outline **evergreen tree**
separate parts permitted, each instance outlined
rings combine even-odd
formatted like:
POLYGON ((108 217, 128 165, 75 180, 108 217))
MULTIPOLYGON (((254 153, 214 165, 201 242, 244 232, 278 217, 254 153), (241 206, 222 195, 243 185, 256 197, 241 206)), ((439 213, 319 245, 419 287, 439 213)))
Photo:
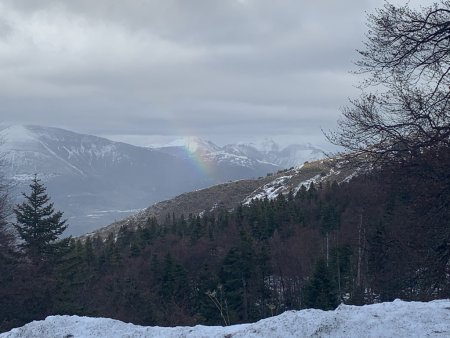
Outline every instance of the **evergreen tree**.
POLYGON ((50 199, 46 193, 46 188, 36 176, 30 185, 31 191, 29 195, 23 193, 25 200, 22 204, 18 204, 14 209, 17 222, 13 224, 22 242, 20 246, 31 260, 36 263, 46 261, 57 256, 62 248, 67 246, 69 240, 57 241, 58 238, 67 227, 66 220, 62 220, 63 213, 60 211, 55 211, 50 199))
POLYGON ((83 259, 83 244, 79 241, 76 242, 72 240, 69 244, 67 253, 58 265, 55 272, 56 279, 57 283, 54 295, 54 301, 53 308, 58 313, 73 314, 82 313, 83 307, 82 308, 83 297, 80 297, 80 292, 85 284, 87 283, 89 277, 86 265, 83 259))
MULTIPOLYGON (((9 200, 7 193, 7 188, 4 177, 0 174, 0 287, 0 332, 6 331, 17 325, 19 314, 23 312, 21 307, 22 303, 16 295, 15 291, 21 281, 16 277, 23 271, 19 271, 18 256, 15 247, 15 240, 8 228, 8 218, 10 209, 9 200)), ((2 168, 0 162, 0 172, 2 168)))
POLYGON ((316 308, 324 310, 332 310, 337 307, 338 303, 336 286, 334 284, 333 277, 324 260, 320 259, 316 264, 314 273, 304 291, 304 306, 308 308, 316 308))

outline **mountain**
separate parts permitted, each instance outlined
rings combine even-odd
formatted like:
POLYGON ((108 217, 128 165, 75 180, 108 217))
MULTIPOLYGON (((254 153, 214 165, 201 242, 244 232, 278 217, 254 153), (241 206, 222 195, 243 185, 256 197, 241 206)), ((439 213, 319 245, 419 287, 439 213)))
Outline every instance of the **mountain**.
POLYGON ((196 153, 183 150, 183 156, 179 147, 156 149, 135 146, 90 135, 81 134, 62 129, 49 127, 12 125, 0 127, 0 151, 5 161, 4 170, 7 178, 12 180, 16 197, 21 192, 27 192, 29 182, 35 173, 43 180, 57 209, 64 211, 69 220, 68 234, 78 235, 112 222, 149 205, 185 192, 232 180, 257 177, 279 169, 277 165, 266 163, 240 156, 230 155, 222 152, 212 144, 204 158, 196 157, 196 153))
POLYGON ((239 179, 261 176, 274 171, 281 169, 280 165, 260 160, 258 158, 241 154, 236 154, 229 152, 224 148, 220 147, 209 141, 196 137, 186 137, 175 141, 163 147, 153 148, 152 149, 177 157, 183 160, 192 161, 197 164, 199 168, 207 174, 214 173, 218 182, 223 182, 228 180, 239 179))
POLYGON ((111 319, 73 316, 49 316, 45 320, 35 321, 0 335, 0 338, 39 337, 45 338, 56 337, 172 337, 282 337, 346 337, 350 338, 371 337, 448 337, 450 333, 450 300, 439 300, 428 302, 406 302, 399 300, 395 301, 363 306, 340 305, 335 311, 325 311, 314 309, 309 309, 297 311, 288 311, 280 315, 261 320, 255 323, 235 325, 225 327, 219 326, 169 327, 149 327, 134 325, 111 319))
POLYGON ((232 154, 254 158, 264 162, 273 163, 285 169, 301 165, 306 161, 317 160, 325 157, 324 151, 321 149, 309 143, 307 144, 292 144, 282 147, 272 140, 266 139, 258 144, 253 143, 245 144, 229 144, 223 147, 224 150, 232 154))
POLYGON ((221 150, 221 148, 213 143, 213 142, 202 139, 202 138, 190 136, 180 139, 175 140, 164 146, 159 148, 166 148, 183 147, 192 153, 195 152, 205 153, 209 153, 216 152, 221 150))
POLYGON ((274 141, 270 139, 265 139, 258 143, 246 143, 228 144, 222 147, 210 142, 197 137, 187 137, 185 138, 176 140, 162 147, 152 147, 154 148, 174 155, 183 157, 195 155, 207 161, 225 162, 229 161, 243 165, 252 166, 258 163, 262 165, 267 164, 275 165, 281 169, 285 169, 301 165, 306 161, 317 160, 325 157, 325 151, 309 143, 305 144, 292 144, 282 147, 274 141))
POLYGON ((12 126, 1 130, 0 136, 4 141, 0 148, 4 155, 6 176, 12 180, 16 192, 23 191, 27 192, 31 177, 36 173, 46 183, 49 193, 57 208, 63 210, 69 219, 71 234, 80 234, 111 221, 146 205, 174 195, 182 191, 194 189, 211 184, 211 180, 205 179, 191 164, 169 155, 150 149, 137 147, 89 135, 78 134, 61 129, 35 126, 12 126))
POLYGON ((177 217, 192 215, 200 215, 218 209, 231 210, 242 204, 248 204, 254 199, 273 199, 281 194, 286 195, 290 192, 297 193, 302 186, 309 187, 312 183, 317 184, 335 181, 339 183, 348 181, 357 174, 360 170, 343 165, 339 160, 331 158, 329 159, 309 162, 295 168, 281 170, 256 179, 249 179, 223 183, 206 188, 182 194, 171 199, 159 202, 130 216, 95 231, 86 236, 99 235, 104 238, 110 233, 117 233, 121 227, 130 227, 134 229, 147 224, 149 218, 155 218, 162 223, 167 215, 173 215, 177 217))

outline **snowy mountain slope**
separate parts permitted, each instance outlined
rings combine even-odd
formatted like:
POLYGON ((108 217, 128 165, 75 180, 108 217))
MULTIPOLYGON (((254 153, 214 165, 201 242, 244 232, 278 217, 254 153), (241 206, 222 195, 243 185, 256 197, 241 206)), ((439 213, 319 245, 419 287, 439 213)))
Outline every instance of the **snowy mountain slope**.
POLYGON ((153 202, 173 196, 183 191, 187 191, 214 183, 201 176, 193 165, 177 158, 151 149, 137 147, 89 135, 78 134, 61 129, 35 126, 11 126, 0 131, 0 137, 5 141, 0 147, 0 152, 4 155, 6 176, 12 180, 17 196, 22 191, 27 191, 30 178, 36 173, 45 183, 56 207, 64 211, 70 225, 68 229, 70 234, 79 234, 108 223, 127 214, 126 210, 141 208, 153 202))
POLYGON ((0 338, 14 338, 37 337, 45 338, 56 337, 90 338, 99 337, 174 337, 202 337, 206 338, 241 337, 281 338, 298 337, 324 337, 347 338, 375 337, 379 338, 388 337, 412 338, 417 337, 450 337, 450 300, 439 300, 426 303, 395 300, 394 302, 362 306, 356 306, 340 305, 335 311, 326 311, 310 309, 298 311, 289 311, 277 316, 249 324, 234 325, 226 327, 209 327, 205 326, 185 327, 147 327, 130 324, 111 319, 70 316, 51 316, 42 321, 36 321, 6 333, 0 334, 0 338))
MULTIPOLYGON (((8 170, 10 174, 27 173, 33 170, 40 172, 47 172, 56 175, 61 175, 70 173, 85 177, 91 173, 95 173, 103 166, 112 163, 117 165, 131 159, 128 152, 134 151, 136 147, 89 135, 83 135, 56 128, 33 126, 20 126, 15 125, 0 131, 0 136, 4 141, 0 148, 2 152, 6 154, 6 158, 11 165, 8 170)), ((149 149, 141 152, 149 153, 149 149)))
POLYGON ((339 162, 333 159, 329 159, 312 162, 308 162, 303 165, 293 169, 281 171, 270 181, 259 187, 245 198, 242 202, 244 205, 248 204, 254 199, 262 199, 267 198, 270 200, 275 199, 279 194, 286 195, 291 192, 295 195, 303 186, 308 189, 312 183, 316 184, 335 181, 338 183, 347 182, 358 174, 360 170, 341 166, 339 162))
MULTIPOLYGON (((61 209, 69 219, 68 234, 82 234, 110 223, 148 205, 177 195, 181 193, 232 180, 256 177, 277 169, 274 165, 261 165, 255 161, 234 156, 230 159, 211 144, 206 144, 210 150, 218 151, 217 156, 211 157, 207 173, 203 171, 193 159, 180 157, 165 151, 143 147, 139 147, 94 136, 81 134, 57 128, 14 125, 0 128, 0 151, 6 162, 4 168, 6 176, 12 180, 18 197, 22 191, 28 191, 28 185, 35 172, 44 181, 57 209, 61 209)), ((195 142, 191 141, 192 148, 195 142)), ((196 149, 201 149, 199 144, 196 149)))

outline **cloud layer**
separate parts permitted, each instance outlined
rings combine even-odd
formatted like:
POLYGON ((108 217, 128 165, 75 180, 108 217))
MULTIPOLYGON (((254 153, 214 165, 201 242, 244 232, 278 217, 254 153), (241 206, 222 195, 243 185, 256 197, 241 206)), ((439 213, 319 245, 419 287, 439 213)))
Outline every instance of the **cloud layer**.
POLYGON ((0 115, 3 122, 53 125, 96 134, 127 134, 200 135, 221 142, 259 138, 264 136, 291 135, 304 140, 318 140, 322 138, 320 128, 332 128, 347 97, 357 95, 355 76, 348 74, 357 55, 355 51, 364 39, 366 12, 382 5, 382 0, 303 1, 295 0, 225 0, 221 1, 201 0, 128 1, 120 0, 72 0, 63 1, 7 0, 0 2, 0 115))

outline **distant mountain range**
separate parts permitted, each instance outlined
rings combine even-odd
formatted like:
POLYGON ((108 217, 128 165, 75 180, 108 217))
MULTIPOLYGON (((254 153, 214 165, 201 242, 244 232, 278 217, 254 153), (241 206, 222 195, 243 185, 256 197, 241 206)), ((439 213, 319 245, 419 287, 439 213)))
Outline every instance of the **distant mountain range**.
POLYGON ((5 162, 2 169, 13 183, 15 194, 19 197, 21 191, 27 192, 30 181, 35 173, 43 180, 56 207, 64 212, 69 219, 69 234, 77 235, 91 231, 155 203, 186 192, 233 180, 255 178, 323 156, 323 151, 311 145, 293 145, 282 148, 272 141, 267 141, 262 145, 244 144, 228 145, 221 147, 211 142, 196 138, 186 138, 180 142, 157 148, 141 147, 52 127, 12 125, 0 127, 0 150, 5 162))
POLYGON ((309 143, 307 144, 292 144, 285 147, 281 147, 274 140, 266 139, 259 144, 230 144, 223 147, 223 151, 228 153, 251 158, 266 162, 275 164, 284 169, 298 166, 307 161, 320 159, 324 157, 324 151, 321 149, 309 143))
MULTIPOLYGON (((230 164, 239 167, 255 168, 261 166, 272 166, 272 171, 267 171, 266 173, 298 166, 302 164, 306 161, 316 160, 324 157, 324 151, 321 149, 310 144, 303 145, 297 144, 292 144, 285 147, 282 147, 272 140, 266 139, 259 144, 249 143, 228 144, 221 147, 209 141, 196 137, 187 137, 185 138, 176 140, 163 147, 153 147, 151 148, 184 159, 194 158, 196 161, 200 161, 206 167, 211 166, 215 167, 213 171, 217 174, 223 169, 230 170, 230 164), (225 168, 218 168, 221 164, 225 168)), ((248 176, 243 176, 240 178, 251 178, 248 176)), ((227 175, 224 171, 221 176, 227 175)))

